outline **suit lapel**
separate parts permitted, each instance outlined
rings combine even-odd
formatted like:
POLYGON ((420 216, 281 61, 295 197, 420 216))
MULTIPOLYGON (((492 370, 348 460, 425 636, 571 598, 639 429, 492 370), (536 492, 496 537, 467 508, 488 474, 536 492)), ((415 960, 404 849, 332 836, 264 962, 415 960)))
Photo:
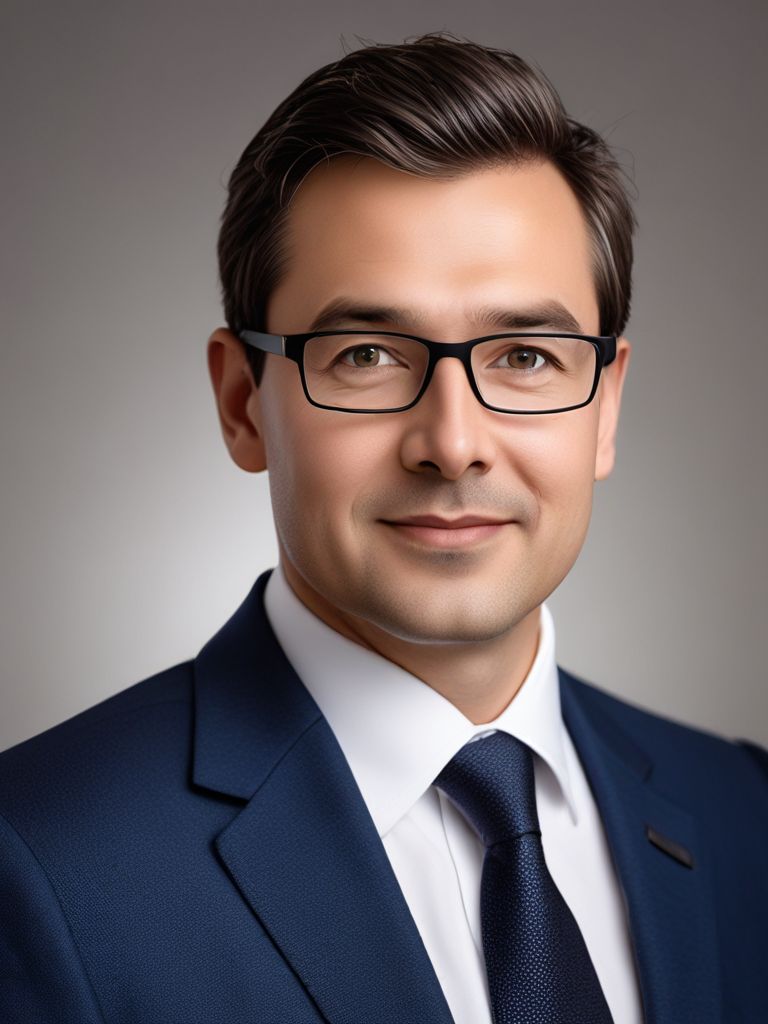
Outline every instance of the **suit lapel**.
POLYGON ((195 663, 195 747, 193 776, 195 784, 248 802, 217 838, 215 846, 233 881, 329 1023, 386 1020, 451 1024, 451 1015, 431 963, 360 791, 331 729, 282 652, 263 612, 263 592, 269 573, 262 574, 237 612, 201 651, 195 663))
POLYGON ((601 816, 627 906, 647 1024, 678 1024, 683 1020, 694 1020, 699 1024, 717 1024, 722 1018, 717 940, 712 913, 712 864, 706 836, 701 834, 692 815, 661 792, 675 792, 675 778, 657 777, 651 760, 607 710, 611 699, 560 670, 561 701, 563 716, 585 770, 601 816))

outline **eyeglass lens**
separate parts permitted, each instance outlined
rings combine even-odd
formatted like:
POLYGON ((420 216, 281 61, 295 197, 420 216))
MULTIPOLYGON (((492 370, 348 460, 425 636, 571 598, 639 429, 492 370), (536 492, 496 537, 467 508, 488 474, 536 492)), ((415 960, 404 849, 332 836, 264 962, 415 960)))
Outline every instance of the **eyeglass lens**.
MULTIPOLYGON (((420 342, 401 336, 379 336, 360 333, 309 338, 304 350, 304 372, 308 391, 314 401, 327 406, 370 410, 395 409, 412 403, 422 386, 428 366, 429 350, 420 342)), ((578 406, 589 398, 595 378, 597 353, 593 345, 583 339, 539 336, 534 338, 494 338, 476 345, 471 352, 471 363, 478 389, 487 404, 503 410, 540 412, 578 406)))

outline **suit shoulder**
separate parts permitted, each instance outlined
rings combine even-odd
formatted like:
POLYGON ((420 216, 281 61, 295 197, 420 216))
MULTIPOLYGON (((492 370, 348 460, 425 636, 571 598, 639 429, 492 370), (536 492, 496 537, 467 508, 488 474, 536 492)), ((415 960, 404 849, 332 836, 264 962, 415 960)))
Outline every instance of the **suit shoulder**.
POLYGON ((736 770, 763 775, 768 771, 768 751, 753 741, 730 737, 658 712, 616 695, 561 668, 562 684, 573 691, 582 703, 588 704, 594 713, 608 718, 619 726, 658 762, 668 761, 678 766, 688 764, 692 770, 704 770, 706 776, 715 771, 730 766, 736 770))
POLYGON ((14 818, 14 809, 46 802, 88 787, 88 780, 108 781, 120 774, 127 776, 143 764, 160 761, 175 750, 187 752, 192 695, 192 660, 168 668, 142 680, 30 738, 0 752, 0 813, 14 818))

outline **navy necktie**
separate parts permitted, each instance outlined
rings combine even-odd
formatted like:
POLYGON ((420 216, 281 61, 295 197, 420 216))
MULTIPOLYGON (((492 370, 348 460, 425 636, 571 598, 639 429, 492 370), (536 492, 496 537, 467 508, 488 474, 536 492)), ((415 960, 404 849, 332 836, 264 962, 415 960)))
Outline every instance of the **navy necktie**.
POLYGON ((613 1024, 610 1013, 579 927, 552 878, 545 863, 535 799, 533 759, 530 747, 506 732, 499 731, 464 745, 438 776, 434 783, 455 802, 479 833, 486 847, 481 880, 481 924, 483 945, 494 1024, 613 1024))

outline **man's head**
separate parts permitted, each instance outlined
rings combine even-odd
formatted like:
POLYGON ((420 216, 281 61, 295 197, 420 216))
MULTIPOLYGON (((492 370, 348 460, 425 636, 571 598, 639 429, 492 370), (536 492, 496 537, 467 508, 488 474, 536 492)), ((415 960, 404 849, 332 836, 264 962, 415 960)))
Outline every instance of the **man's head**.
POLYGON ((593 481, 609 474, 629 344, 622 338, 591 404, 568 412, 528 416, 496 412, 479 405, 460 362, 443 358, 419 404, 400 413, 354 414, 314 407, 305 399, 297 365, 281 356, 246 350, 237 336, 244 328, 282 334, 308 332, 328 306, 343 300, 354 309, 328 327, 399 331, 455 343, 500 330, 489 309, 512 311, 523 329, 555 329, 540 310, 559 304, 573 317, 576 334, 620 336, 629 312, 633 217, 618 167, 598 135, 568 119, 548 81, 511 54, 432 35, 405 45, 361 49, 310 76, 276 111, 249 145, 233 174, 218 248, 228 328, 212 335, 208 357, 225 438, 235 462, 251 472, 267 468, 282 562, 305 602, 343 631, 373 643, 384 636, 416 644, 473 643, 501 638, 534 612, 567 574, 581 548, 589 521, 593 481), (468 515, 501 523, 474 536, 407 527, 402 520, 430 514, 452 522, 468 515))

